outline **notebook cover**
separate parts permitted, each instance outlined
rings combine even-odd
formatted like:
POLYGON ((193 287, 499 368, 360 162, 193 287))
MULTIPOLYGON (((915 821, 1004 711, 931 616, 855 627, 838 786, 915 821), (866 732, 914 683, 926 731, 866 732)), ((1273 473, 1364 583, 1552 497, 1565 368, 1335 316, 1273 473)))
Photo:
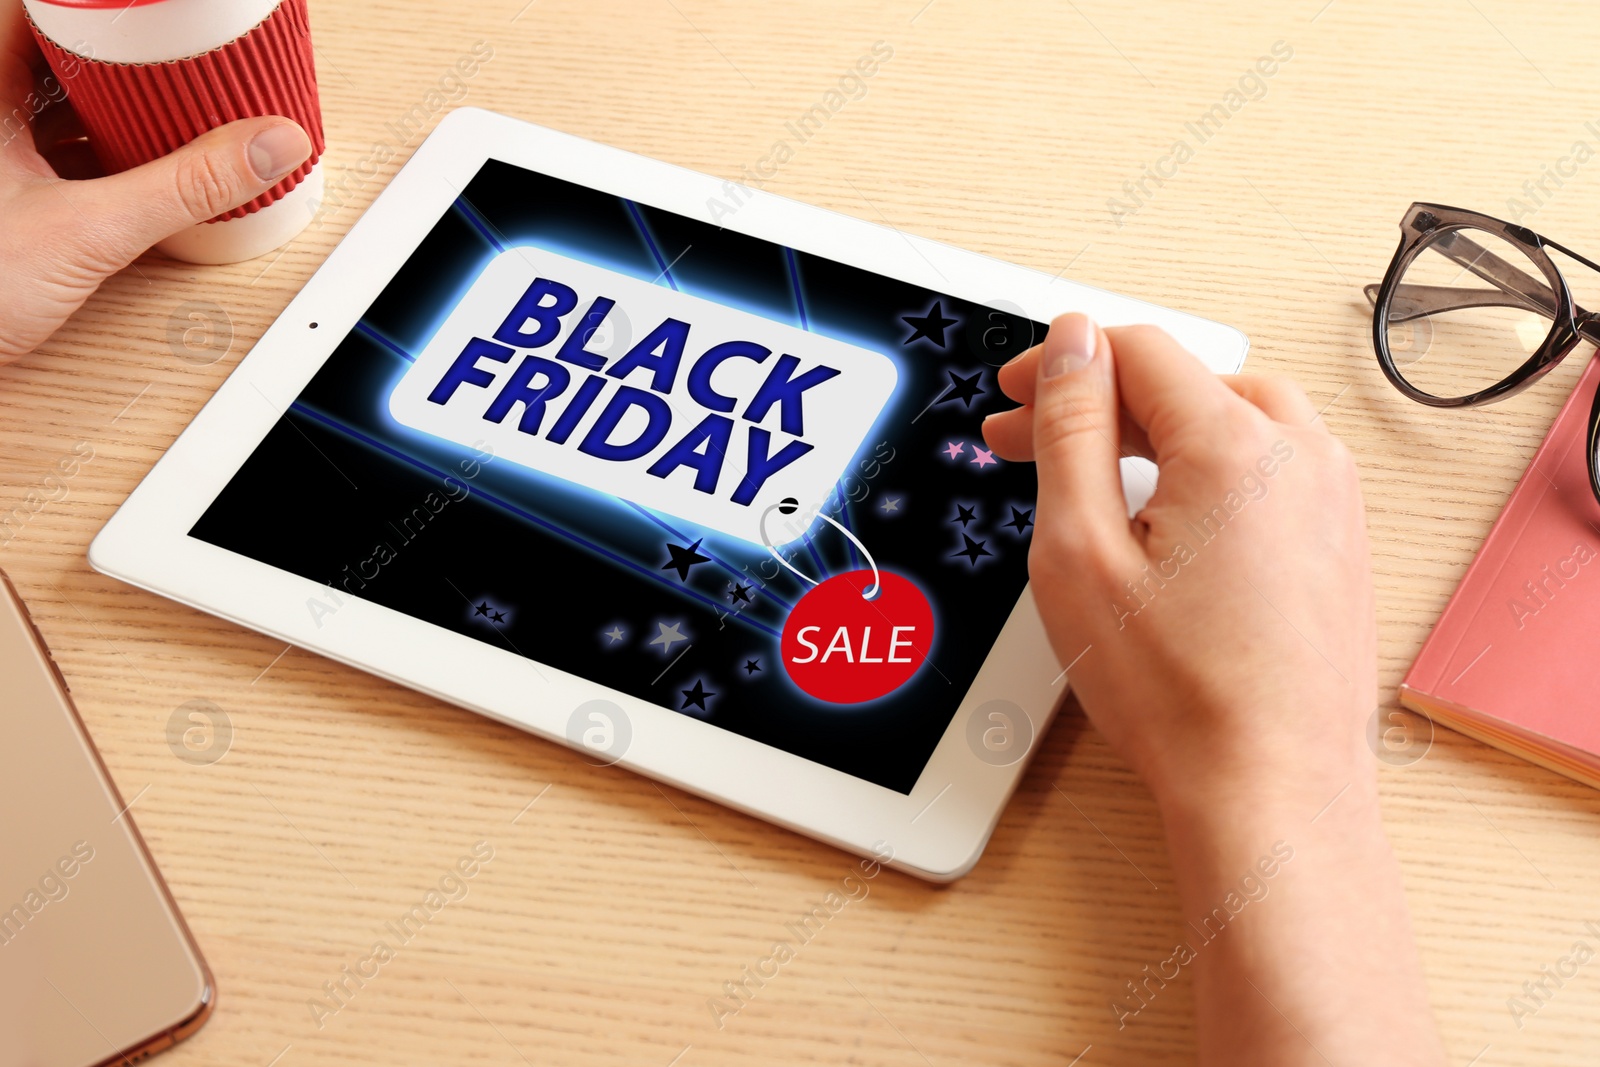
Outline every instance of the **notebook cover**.
POLYGON ((1467 719, 1465 732, 1527 757, 1526 747, 1549 748, 1550 762, 1572 765, 1575 756, 1600 758, 1600 506, 1589 487, 1585 453, 1587 420, 1600 376, 1600 359, 1592 359, 1427 640, 1402 685, 1402 701, 1452 726, 1451 719, 1467 719))

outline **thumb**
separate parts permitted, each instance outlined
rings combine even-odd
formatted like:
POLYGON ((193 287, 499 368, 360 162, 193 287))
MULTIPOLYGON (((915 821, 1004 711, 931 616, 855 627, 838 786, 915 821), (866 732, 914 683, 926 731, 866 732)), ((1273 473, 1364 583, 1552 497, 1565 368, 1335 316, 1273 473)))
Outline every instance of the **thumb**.
POLYGON ((1102 553, 1131 538, 1119 467, 1119 410, 1113 352, 1108 340, 1091 319, 1079 313, 1057 317, 1050 325, 1038 363, 1033 416, 1034 451, 1039 484, 1038 527, 1055 544, 1092 546, 1102 553))
POLYGON ((84 183, 89 196, 80 201, 99 254, 127 263, 164 238, 242 205, 264 193, 308 158, 313 146, 303 129, 291 119, 272 116, 239 120, 211 130, 165 156, 126 171, 84 183))

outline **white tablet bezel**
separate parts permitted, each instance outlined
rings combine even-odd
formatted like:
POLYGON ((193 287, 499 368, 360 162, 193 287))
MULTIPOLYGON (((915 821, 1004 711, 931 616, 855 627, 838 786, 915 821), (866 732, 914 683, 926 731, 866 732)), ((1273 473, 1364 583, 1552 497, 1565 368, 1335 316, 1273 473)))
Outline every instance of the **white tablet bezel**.
POLYGON ((1084 310, 1106 325, 1147 322, 1164 327, 1217 372, 1238 370, 1248 341, 1232 327, 1043 274, 761 191, 739 188, 736 211, 713 218, 715 203, 730 204, 728 182, 484 110, 463 107, 444 119, 96 537, 89 550, 89 562, 101 572, 566 745, 569 713, 597 696, 624 708, 632 733, 620 765, 863 855, 892 853, 890 864, 934 881, 958 878, 976 862, 1028 759, 999 766, 980 760, 968 741, 968 720, 979 704, 1004 698, 1026 709, 1035 747, 1063 693, 1062 672, 1025 591, 910 795, 899 793, 454 632, 346 595, 334 614, 315 620, 306 602, 330 599, 327 587, 192 538, 188 531, 485 162, 493 158, 945 293, 1046 321, 1063 311, 1084 310))

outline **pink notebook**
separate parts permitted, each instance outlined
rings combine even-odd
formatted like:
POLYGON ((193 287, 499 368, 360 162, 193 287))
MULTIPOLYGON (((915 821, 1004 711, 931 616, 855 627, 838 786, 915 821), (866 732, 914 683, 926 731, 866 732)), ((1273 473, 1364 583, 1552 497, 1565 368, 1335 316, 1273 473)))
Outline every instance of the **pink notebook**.
POLYGON ((1457 730, 1600 788, 1600 507, 1589 487, 1585 456, 1587 419, 1600 375, 1600 356, 1588 365, 1401 685, 1401 703, 1457 730))

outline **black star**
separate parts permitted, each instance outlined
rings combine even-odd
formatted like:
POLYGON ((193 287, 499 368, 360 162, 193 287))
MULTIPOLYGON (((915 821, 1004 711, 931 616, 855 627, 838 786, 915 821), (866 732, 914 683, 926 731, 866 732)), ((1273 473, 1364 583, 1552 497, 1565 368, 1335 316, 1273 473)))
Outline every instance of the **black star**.
POLYGON ((686 582, 690 568, 697 564, 709 561, 709 557, 700 554, 697 550, 703 539, 699 539, 686 548, 668 543, 667 547, 671 558, 661 569, 666 570, 675 570, 679 573, 680 581, 686 582))
POLYGON ((496 611, 492 613, 491 619, 495 623, 503 623, 505 620, 504 612, 496 611))
POLYGON ((1011 506, 1012 520, 1002 525, 1016 529, 1019 536, 1025 534, 1028 528, 1034 524, 1032 519, 1033 509, 1023 511, 1011 506))
POLYGON ((487 616, 491 610, 486 601, 475 606, 475 616, 487 616))
POLYGON ((902 345, 908 345, 921 338, 927 338, 941 348, 946 348, 945 330, 956 323, 955 319, 945 317, 942 312, 942 302, 936 300, 927 314, 920 316, 904 315, 901 319, 914 328, 913 334, 904 341, 902 345))
POLYGON ((748 674, 752 674, 762 671, 758 660, 753 659, 746 662, 744 668, 748 674))
POLYGON ((737 583, 732 583, 732 588, 729 590, 728 595, 731 602, 735 603, 739 602, 750 603, 751 599, 748 594, 749 587, 743 586, 737 583))
POLYGON ((975 506, 969 508, 957 504, 958 515, 950 521, 958 521, 965 528, 969 522, 976 521, 975 506))
POLYGON ((986 541, 976 541, 963 532, 965 547, 954 552, 952 556, 966 556, 972 565, 976 565, 979 557, 993 555, 986 548, 986 541))
POLYGON ((970 408, 971 400, 988 391, 978 385, 982 375, 981 370, 966 378, 959 377, 954 371, 947 371, 952 384, 936 399, 935 405, 957 399, 961 400, 964 406, 970 408))
POLYGON ((706 700, 717 694, 705 690, 701 681, 697 680, 693 688, 682 690, 684 701, 679 710, 687 710, 692 704, 703 711, 707 710, 706 700))

